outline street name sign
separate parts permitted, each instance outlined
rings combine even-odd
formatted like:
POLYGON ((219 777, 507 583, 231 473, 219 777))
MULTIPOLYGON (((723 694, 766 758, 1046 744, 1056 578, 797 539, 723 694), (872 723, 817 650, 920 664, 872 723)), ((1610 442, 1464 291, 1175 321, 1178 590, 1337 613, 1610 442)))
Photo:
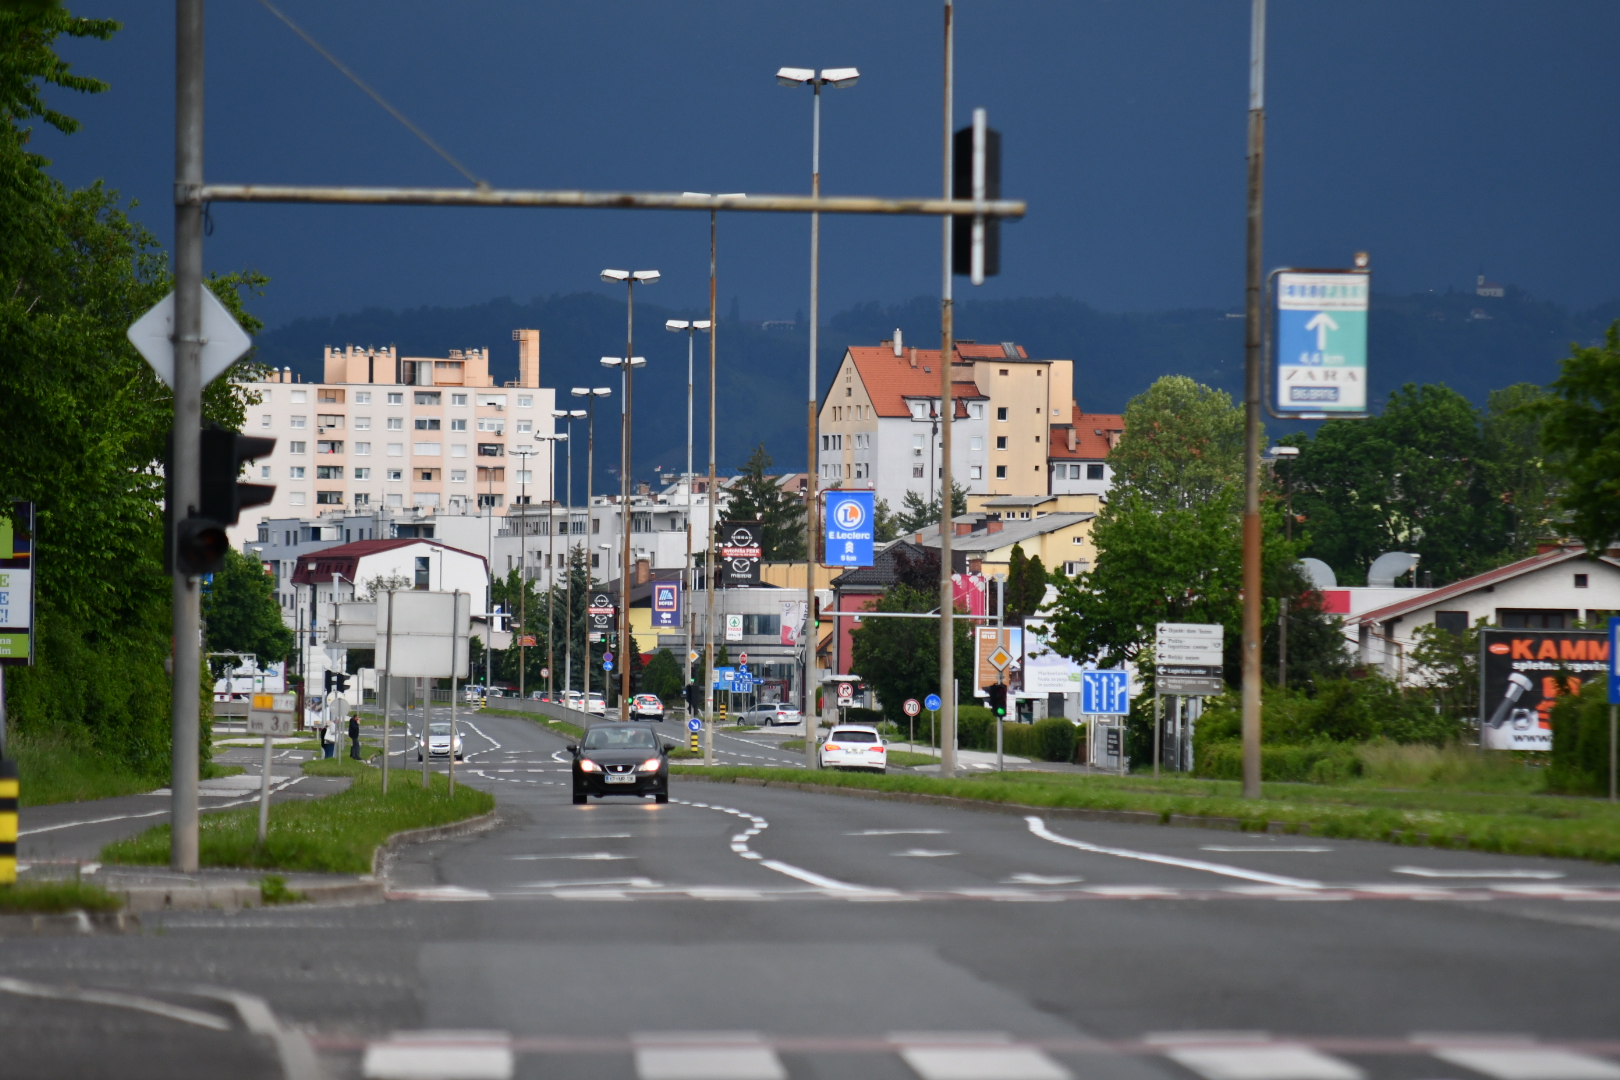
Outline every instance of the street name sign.
POLYGON ((1186 696, 1218 696, 1226 691, 1224 680, 1219 677, 1165 675, 1162 670, 1157 676, 1155 685, 1158 692, 1165 695, 1186 696))
MULTIPOLYGON (((202 286, 202 341, 200 352, 201 385, 207 386, 252 348, 252 340, 218 299, 206 286, 202 286)), ((164 383, 172 389, 174 384, 174 350, 173 345, 174 295, 172 291, 128 328, 127 337, 164 383)))
POLYGON ((1276 385, 1275 412, 1281 416, 1365 414, 1367 407, 1367 326, 1371 277, 1365 272, 1309 272, 1283 271, 1276 274, 1276 385))

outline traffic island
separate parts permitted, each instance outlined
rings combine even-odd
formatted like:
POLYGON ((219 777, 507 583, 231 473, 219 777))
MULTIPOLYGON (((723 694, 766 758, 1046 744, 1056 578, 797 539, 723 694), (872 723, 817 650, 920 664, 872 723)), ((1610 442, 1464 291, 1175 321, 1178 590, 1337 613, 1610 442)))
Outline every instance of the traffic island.
POLYGON ((777 768, 672 766, 672 773, 685 779, 746 784, 1018 814, 1037 813, 1058 818, 1292 834, 1521 855, 1620 863, 1620 806, 1596 799, 1457 791, 1406 791, 1280 783, 1264 785, 1261 800, 1242 800, 1237 782, 1185 779, 1021 772, 984 774, 955 779, 777 768))

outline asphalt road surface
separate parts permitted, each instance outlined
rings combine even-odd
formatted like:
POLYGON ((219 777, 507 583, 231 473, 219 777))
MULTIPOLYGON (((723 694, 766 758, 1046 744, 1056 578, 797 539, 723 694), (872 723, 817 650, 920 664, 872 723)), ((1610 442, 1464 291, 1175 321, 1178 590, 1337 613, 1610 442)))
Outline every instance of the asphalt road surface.
POLYGON ((827 1077, 949 1080, 1620 1080, 1620 867, 1325 840, 1054 820, 675 779, 671 804, 612 799, 572 807, 563 740, 519 718, 480 716, 466 721, 468 757, 457 778, 495 791, 503 823, 477 836, 408 848, 387 869, 393 902, 347 908, 285 908, 148 917, 140 936, 7 939, 0 943, 0 1075, 8 1077, 503 1077, 767 1080, 827 1077))

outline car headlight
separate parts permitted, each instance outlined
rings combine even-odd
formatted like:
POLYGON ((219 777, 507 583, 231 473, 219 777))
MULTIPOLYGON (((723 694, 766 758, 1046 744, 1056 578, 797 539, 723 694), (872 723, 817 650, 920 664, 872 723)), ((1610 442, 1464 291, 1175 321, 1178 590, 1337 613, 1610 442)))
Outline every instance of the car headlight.
POLYGON ((639 767, 640 771, 645 772, 657 772, 661 766, 662 762, 662 757, 655 757, 645 760, 639 767))
POLYGON ((583 759, 578 762, 581 772, 601 772, 600 767, 593 761, 589 759, 583 759))

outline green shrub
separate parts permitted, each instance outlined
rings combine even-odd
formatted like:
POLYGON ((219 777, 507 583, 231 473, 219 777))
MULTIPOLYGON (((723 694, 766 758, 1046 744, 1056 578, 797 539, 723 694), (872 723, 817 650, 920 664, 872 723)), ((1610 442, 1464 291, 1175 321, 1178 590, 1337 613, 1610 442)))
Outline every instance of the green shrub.
MULTIPOLYGON (((1263 780, 1326 783, 1337 783, 1360 775, 1362 766, 1354 748, 1326 740, 1306 745, 1284 745, 1268 744, 1262 746, 1261 772, 1263 780)), ((1242 747, 1238 740, 1196 744, 1194 775, 1202 778, 1235 780, 1242 778, 1242 747)))
MULTIPOLYGON (((1439 747, 1456 741, 1464 735, 1460 721, 1437 713, 1425 692, 1401 689, 1388 679, 1374 677, 1325 681, 1317 685, 1315 695, 1267 686, 1262 705, 1262 742, 1302 747, 1323 740, 1340 743, 1365 743, 1380 739, 1403 744, 1425 743, 1439 747)), ((1241 739, 1240 701, 1235 694, 1209 700, 1195 727, 1195 744, 1236 741, 1241 739)))
POLYGON ((1609 711, 1606 679, 1593 679, 1584 684, 1579 694, 1560 698, 1551 713, 1553 736, 1546 782, 1548 790, 1564 794, 1600 795, 1608 793, 1609 755, 1609 711))
POLYGON ((844 710, 844 722, 879 727, 885 722, 884 713, 880 710, 852 706, 844 710))

